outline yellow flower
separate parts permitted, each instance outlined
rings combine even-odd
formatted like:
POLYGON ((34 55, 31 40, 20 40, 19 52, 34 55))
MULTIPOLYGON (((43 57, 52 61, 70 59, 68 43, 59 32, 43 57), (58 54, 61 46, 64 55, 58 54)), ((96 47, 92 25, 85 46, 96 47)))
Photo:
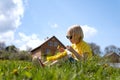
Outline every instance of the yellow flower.
POLYGON ((16 69, 15 68, 12 72, 13 74, 18 75, 18 70, 16 69))
POLYGON ((107 64, 102 65, 105 67, 106 67, 110 66, 107 64))

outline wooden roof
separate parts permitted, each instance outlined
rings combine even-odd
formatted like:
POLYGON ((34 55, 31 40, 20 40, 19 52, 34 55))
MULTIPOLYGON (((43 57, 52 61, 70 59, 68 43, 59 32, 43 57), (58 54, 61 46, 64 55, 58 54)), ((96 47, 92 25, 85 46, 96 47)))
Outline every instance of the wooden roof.
POLYGON ((114 52, 112 52, 105 54, 104 57, 107 57, 113 55, 120 56, 118 54, 114 52))
POLYGON ((39 48, 47 42, 54 38, 65 48, 67 48, 61 43, 63 42, 61 42, 54 36, 53 36, 47 40, 39 46, 30 51, 33 52, 39 48))

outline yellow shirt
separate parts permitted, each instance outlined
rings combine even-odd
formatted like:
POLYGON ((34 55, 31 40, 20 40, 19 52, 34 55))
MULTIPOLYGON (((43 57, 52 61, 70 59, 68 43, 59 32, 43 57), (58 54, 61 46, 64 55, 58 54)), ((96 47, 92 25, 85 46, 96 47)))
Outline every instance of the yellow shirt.
MULTIPOLYGON (((72 48, 78 53, 79 53, 82 57, 84 53, 88 53, 88 57, 91 57, 92 56, 92 52, 90 46, 84 41, 82 41, 77 44, 72 44, 72 48)), ((47 61, 50 61, 59 59, 67 55, 67 52, 65 51, 61 53, 57 53, 59 54, 53 56, 47 57, 47 61)), ((75 57, 74 54, 73 56, 75 57)))
POLYGON ((85 41, 82 41, 77 44, 72 44, 72 48, 78 53, 82 56, 85 54, 83 53, 88 53, 88 57, 91 57, 92 55, 92 51, 90 47, 85 41))

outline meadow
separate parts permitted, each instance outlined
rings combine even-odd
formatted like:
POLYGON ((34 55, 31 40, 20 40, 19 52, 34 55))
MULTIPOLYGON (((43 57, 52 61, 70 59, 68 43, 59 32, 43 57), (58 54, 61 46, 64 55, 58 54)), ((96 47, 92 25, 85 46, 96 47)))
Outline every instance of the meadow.
POLYGON ((64 61, 60 63, 62 64, 57 64, 53 66, 45 67, 44 68, 37 65, 35 65, 30 61, 22 61, 6 60, 0 60, 0 80, 120 80, 120 68, 115 68, 110 66, 103 60, 97 57, 94 57, 90 59, 85 61, 81 61, 76 63, 77 62, 72 63, 68 61, 64 61))

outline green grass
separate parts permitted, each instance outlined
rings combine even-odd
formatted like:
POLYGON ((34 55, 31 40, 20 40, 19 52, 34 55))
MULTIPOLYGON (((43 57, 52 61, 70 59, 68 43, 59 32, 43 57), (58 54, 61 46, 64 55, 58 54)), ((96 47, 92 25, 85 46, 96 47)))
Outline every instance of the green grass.
POLYGON ((58 64, 50 67, 45 67, 43 68, 38 66, 34 66, 31 62, 23 61, 12 61, 4 60, 0 60, 0 80, 120 80, 120 68, 114 68, 105 63, 98 58, 96 58, 94 57, 87 61, 83 61, 75 63, 71 63, 67 61, 66 62, 62 62, 62 64, 58 64))

